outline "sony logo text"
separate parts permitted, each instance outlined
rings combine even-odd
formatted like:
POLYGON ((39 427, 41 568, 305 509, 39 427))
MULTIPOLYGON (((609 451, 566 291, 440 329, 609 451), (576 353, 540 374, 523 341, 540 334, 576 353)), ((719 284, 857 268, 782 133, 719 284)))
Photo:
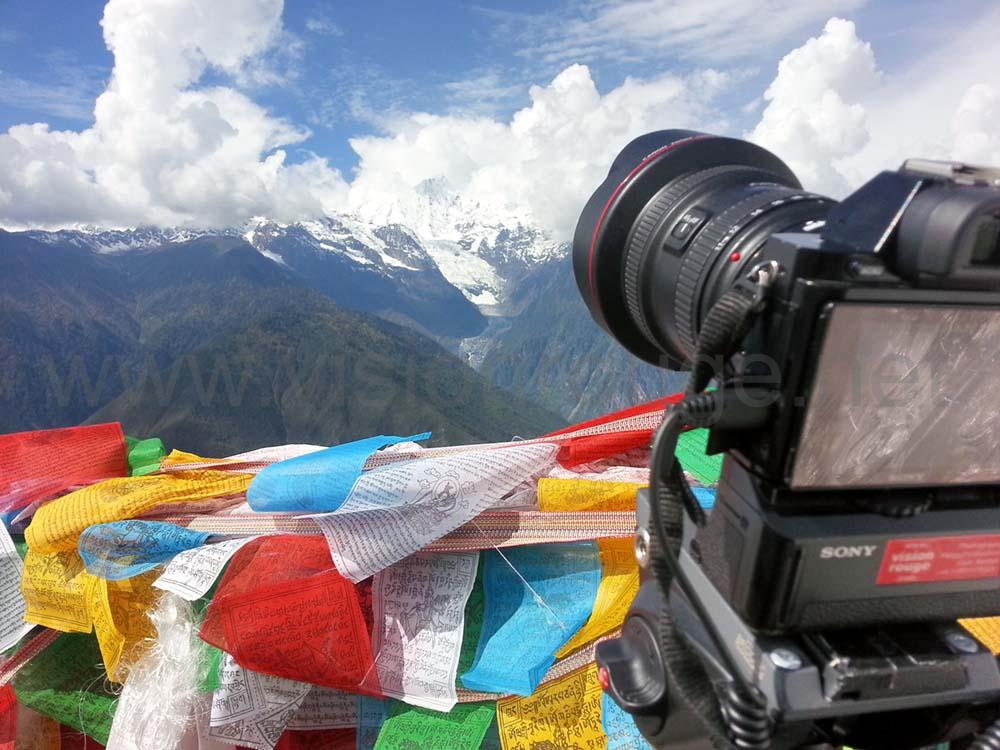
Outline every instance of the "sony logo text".
POLYGON ((850 546, 844 545, 842 546, 828 546, 820 548, 820 559, 831 559, 871 557, 879 545, 854 545, 850 546))

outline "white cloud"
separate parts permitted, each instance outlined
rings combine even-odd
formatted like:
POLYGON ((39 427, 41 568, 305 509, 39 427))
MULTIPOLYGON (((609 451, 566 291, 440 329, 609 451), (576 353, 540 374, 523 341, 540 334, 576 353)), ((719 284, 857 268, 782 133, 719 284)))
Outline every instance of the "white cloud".
POLYGON ((879 86, 880 76, 871 46, 858 39, 853 22, 835 18, 827 22, 822 34, 786 55, 779 64, 777 76, 763 95, 767 105, 757 126, 749 135, 749 139, 774 151, 786 160, 806 186, 818 191, 841 195, 847 192, 848 182, 837 168, 837 160, 855 154, 869 141, 865 107, 860 102, 879 86))
POLYGON ((339 37, 343 35, 343 31, 335 21, 325 15, 317 15, 307 19, 305 23, 306 29, 310 32, 318 35, 339 37))
MULTIPOLYGON (((442 176, 462 194, 478 201, 506 207, 543 224, 561 237, 569 237, 582 203, 603 177, 617 150, 636 134, 665 127, 694 128, 723 133, 733 132, 733 125, 720 111, 719 94, 739 81, 739 72, 703 72, 688 76, 665 75, 647 80, 631 79, 602 96, 585 66, 565 68, 548 86, 530 88, 531 103, 507 121, 488 117, 415 114, 383 123, 386 134, 355 139, 351 143, 362 159, 350 192, 354 206, 379 208, 405 195, 424 179, 442 176)), ((907 155, 1000 162, 1000 72, 999 48, 972 31, 935 51, 922 50, 924 61, 901 74, 880 71, 872 46, 859 38, 854 22, 831 18, 819 34, 785 56, 763 97, 764 108, 748 137, 771 149, 790 164, 807 188, 841 197, 883 168, 897 168, 907 155)), ((1000 28, 1000 13, 993 13, 970 27, 977 30, 1000 28)), ((754 109, 735 109, 734 117, 754 117, 754 109)))
POLYGON ((347 189, 339 174, 317 156, 299 164, 287 164, 286 147, 302 143, 310 134, 263 109, 234 87, 197 85, 209 69, 239 80, 267 80, 259 61, 276 43, 289 41, 281 26, 282 0, 186 0, 170 3, 141 0, 109 0, 102 22, 106 44, 116 59, 109 84, 94 104, 94 126, 81 132, 53 131, 43 124, 14 126, 0 138, 0 222, 16 225, 65 224, 79 222, 112 224, 225 225, 262 213, 282 220, 317 214, 343 203, 347 189))
POLYGON ((768 105, 750 137, 788 161, 807 187, 839 197, 883 169, 897 169, 907 156, 1000 164, 1000 48, 991 37, 1000 24, 1000 9, 993 9, 966 24, 962 33, 944 36, 945 43, 937 48, 924 48, 905 70, 879 72, 871 47, 860 40, 853 24, 833 18, 819 37, 811 39, 784 58, 766 96, 768 105))
MULTIPOLYGON (((267 60, 299 44, 281 25, 282 0, 156 0, 109 0, 103 20, 105 40, 115 59, 112 78, 94 105, 94 126, 82 131, 55 131, 45 124, 18 125, 0 137, 0 224, 9 226, 85 224, 231 226, 255 214, 289 222, 351 207, 377 212, 404 199, 424 180, 441 177, 466 197, 543 225, 561 239, 570 236, 580 208, 625 142, 646 131, 671 127, 730 133, 759 118, 749 135, 788 160, 808 187, 841 195, 883 168, 896 168, 906 155, 1000 163, 1000 48, 989 36, 1000 24, 1000 9, 990 11, 938 48, 920 47, 920 58, 903 71, 879 71, 874 52, 848 20, 830 19, 821 33, 785 56, 763 98, 754 90, 748 107, 722 108, 748 76, 746 66, 635 78, 602 93, 585 65, 568 65, 547 84, 528 89, 528 104, 509 117, 490 116, 484 101, 516 95, 495 70, 481 69, 445 87, 458 111, 443 114, 401 112, 393 106, 374 108, 350 86, 368 82, 393 96, 395 89, 354 69, 330 81, 339 94, 330 106, 366 116, 376 133, 351 140, 360 164, 350 185, 319 156, 292 165, 287 151, 304 145, 310 132, 263 109, 237 87, 240 83, 268 82, 267 60), (202 84, 208 71, 234 82, 227 86, 202 84)), ((737 26, 747 38, 775 41, 822 10, 856 6, 860 0, 822 0, 818 3, 754 0, 699 5, 673 0, 646 6, 652 0, 628 0, 632 12, 647 10, 648 26, 636 26, 609 2, 589 4, 590 31, 566 35, 581 47, 625 33, 632 50, 667 33, 681 56, 699 54, 700 45, 731 45, 722 55, 741 54, 737 26)), ((336 112, 321 110, 317 123, 336 119, 336 112)))
POLYGON ((995 86, 987 84, 974 84, 966 90, 951 121, 951 131, 953 142, 951 157, 957 160, 973 164, 1000 165, 1000 90, 995 86))
POLYGON ((884 85, 865 101, 872 135, 868 145, 843 164, 844 172, 856 183, 878 169, 895 169, 906 157, 966 158, 996 162, 996 153, 971 154, 968 150, 968 136, 973 128, 981 133, 980 142, 988 143, 1000 136, 1000 118, 968 118, 963 112, 973 113, 972 102, 981 96, 982 86, 1000 88, 1000 45, 996 45, 996 29, 1000 27, 1000 8, 994 5, 991 9, 966 23, 960 32, 947 35, 940 47, 924 49, 905 70, 885 78, 884 85))
POLYGON ((558 62, 598 59, 622 59, 641 62, 653 57, 682 58, 716 62, 759 55, 772 49, 803 28, 821 22, 835 13, 846 13, 863 5, 865 0, 591 0, 577 4, 575 16, 563 9, 558 16, 529 16, 536 38, 523 53, 530 58, 558 62))
POLYGON ((414 114, 386 124, 387 135, 356 138, 350 142, 361 158, 358 173, 351 186, 352 204, 370 209, 388 204, 426 179, 440 176, 468 199, 508 209, 554 230, 559 237, 569 237, 583 201, 603 178, 616 152, 636 135, 665 126, 719 129, 727 126, 712 109, 713 98, 726 83, 726 75, 711 71, 688 77, 666 75, 647 80, 628 78, 621 86, 601 95, 586 66, 574 65, 565 69, 548 85, 530 87, 530 104, 505 121, 485 117, 414 114))

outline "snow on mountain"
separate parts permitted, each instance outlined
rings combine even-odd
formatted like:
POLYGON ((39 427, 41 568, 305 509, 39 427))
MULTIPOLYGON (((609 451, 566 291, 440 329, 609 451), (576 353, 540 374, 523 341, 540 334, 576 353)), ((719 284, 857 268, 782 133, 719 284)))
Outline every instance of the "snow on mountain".
POLYGON ((432 267, 433 262, 418 241, 406 228, 394 225, 377 227, 364 224, 347 215, 291 224, 281 224, 258 218, 249 223, 242 236, 261 253, 275 261, 284 263, 283 252, 289 242, 311 247, 319 251, 335 253, 359 265, 391 275, 398 270, 419 271, 432 267))
POLYGON ((48 244, 67 244, 95 251, 99 253, 114 253, 189 241, 205 235, 233 235, 236 230, 197 230, 177 228, 162 229, 149 227, 141 227, 133 229, 109 229, 90 226, 82 226, 77 228, 52 231, 29 231, 25 233, 36 240, 48 244))
POLYGON ((496 268, 483 258, 466 250, 460 243, 449 240, 432 240, 424 240, 425 247, 444 277, 478 307, 488 314, 500 312, 505 298, 506 284, 496 268))
POLYGON ((406 225, 424 241, 454 242, 475 253, 504 244, 508 235, 523 238, 516 244, 517 258, 526 263, 543 262, 559 255, 561 246, 532 224, 526 214, 510 209, 501 209, 466 200, 455 191, 443 177, 421 181, 413 190, 395 197, 383 204, 370 202, 356 208, 357 215, 370 223, 381 224, 393 223, 406 225))
POLYGON ((531 267, 566 255, 568 246, 552 240, 547 233, 531 224, 526 215, 469 201, 457 193, 443 177, 422 181, 413 191, 396 196, 384 203, 369 202, 357 208, 356 213, 361 220, 377 225, 391 223, 405 225, 417 236, 444 276, 487 315, 504 315, 509 313, 512 288, 531 267))
POLYGON ((101 253, 115 253, 189 241, 205 235, 242 237, 263 255, 278 264, 287 265, 282 249, 289 243, 338 254, 345 259, 387 276, 436 268, 443 277, 486 315, 509 315, 513 288, 533 266, 567 255, 567 245, 553 241, 546 232, 532 225, 524 215, 490 208, 464 199, 442 178, 424 181, 408 194, 381 205, 370 203, 348 212, 310 221, 283 225, 258 216, 240 226, 219 230, 137 228, 112 230, 88 227, 47 232, 29 232, 34 239, 50 243, 66 243, 101 253))

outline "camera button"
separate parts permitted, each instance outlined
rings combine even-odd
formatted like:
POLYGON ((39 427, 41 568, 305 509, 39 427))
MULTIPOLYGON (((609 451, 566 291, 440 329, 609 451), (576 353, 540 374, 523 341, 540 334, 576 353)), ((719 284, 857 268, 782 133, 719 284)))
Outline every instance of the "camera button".
POLYGON ((708 212, 700 208, 691 208, 683 213, 673 226, 664 243, 665 247, 676 252, 682 252, 696 232, 702 227, 709 217, 708 212))

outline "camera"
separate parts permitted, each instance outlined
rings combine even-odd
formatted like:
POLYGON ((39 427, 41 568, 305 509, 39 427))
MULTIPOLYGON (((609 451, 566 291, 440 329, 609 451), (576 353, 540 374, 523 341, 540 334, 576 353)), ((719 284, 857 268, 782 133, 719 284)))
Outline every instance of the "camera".
POLYGON ((741 140, 669 129, 641 136, 625 146, 582 212, 574 237, 573 262, 577 283, 594 320, 634 355, 668 369, 691 369, 686 398, 668 413, 654 446, 649 490, 639 494, 636 545, 644 580, 619 638, 597 646, 602 682, 655 746, 683 747, 703 739, 742 748, 850 743, 855 747, 920 747, 954 739, 1000 749, 1000 674, 994 654, 955 621, 1000 614, 1000 394, 995 374, 1000 366, 1000 170, 916 159, 876 176, 841 202, 804 190, 790 169, 769 151, 741 140), (672 454, 678 431, 688 427, 710 427, 709 452, 725 454, 715 505, 708 515, 699 509, 672 454))

